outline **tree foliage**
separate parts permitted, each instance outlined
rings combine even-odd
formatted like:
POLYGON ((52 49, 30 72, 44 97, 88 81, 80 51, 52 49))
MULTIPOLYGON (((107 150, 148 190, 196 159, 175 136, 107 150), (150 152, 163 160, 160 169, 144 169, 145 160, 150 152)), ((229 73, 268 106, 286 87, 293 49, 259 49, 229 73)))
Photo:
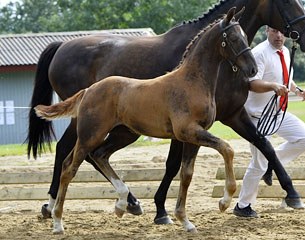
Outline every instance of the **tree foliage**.
POLYGON ((48 32, 61 31, 94 30, 103 29, 152 27, 156 33, 160 33, 164 32, 174 25, 184 20, 189 20, 201 15, 218 0, 121 0, 105 0, 101 1, 97 0, 22 0, 15 3, 11 3, 0 9, 0 33, 48 32))
MULTIPOLYGON (((15 33, 26 33, 73 31, 88 30, 111 29, 134 28, 143 28, 150 27, 158 34, 166 31, 175 25, 185 20, 191 20, 201 15, 220 0, 76 0, 11 0, 11 2, 0 9, 0 34, 15 33)), ((298 50, 295 59, 295 70, 294 79, 297 81, 304 79, 305 73, 304 62, 305 64, 304 54, 298 50)), ((255 37, 252 47, 266 38, 263 30, 260 30, 255 37)), ((291 41, 287 40, 288 46, 291 46, 291 41)), ((304 4, 305 0, 302 0, 304 4)))

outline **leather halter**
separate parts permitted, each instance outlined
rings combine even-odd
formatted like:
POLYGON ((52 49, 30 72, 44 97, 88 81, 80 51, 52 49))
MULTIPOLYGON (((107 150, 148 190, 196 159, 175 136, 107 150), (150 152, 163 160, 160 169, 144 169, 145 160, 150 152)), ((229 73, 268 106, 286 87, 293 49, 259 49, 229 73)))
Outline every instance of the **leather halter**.
MULTIPOLYGON (((293 26, 301 21, 305 20, 305 15, 300 16, 295 18, 296 19, 289 20, 289 19, 285 13, 285 10, 280 8, 279 5, 280 4, 276 4, 273 2, 278 0, 272 0, 272 4, 270 6, 271 10, 270 12, 272 13, 273 8, 271 7, 275 5, 276 6, 278 11, 282 17, 284 21, 285 25, 284 32, 283 32, 285 36, 287 36, 295 41, 297 41, 303 33, 304 35, 305 29, 301 32, 299 32, 295 30, 293 30, 293 26)), ((273 14, 270 14, 270 23, 272 20, 273 14)))
POLYGON ((247 48, 243 49, 240 51, 239 52, 234 49, 233 45, 229 39, 227 37, 228 35, 226 31, 231 28, 237 25, 239 25, 239 22, 235 22, 225 27, 223 27, 223 22, 221 22, 220 26, 221 26, 223 33, 222 32, 223 39, 221 45, 224 49, 227 46, 229 46, 234 55, 234 60, 233 62, 228 59, 227 60, 230 64, 232 68, 233 72, 237 72, 238 71, 238 67, 236 65, 237 58, 243 54, 248 51, 251 51, 251 48, 249 47, 245 47, 247 48))

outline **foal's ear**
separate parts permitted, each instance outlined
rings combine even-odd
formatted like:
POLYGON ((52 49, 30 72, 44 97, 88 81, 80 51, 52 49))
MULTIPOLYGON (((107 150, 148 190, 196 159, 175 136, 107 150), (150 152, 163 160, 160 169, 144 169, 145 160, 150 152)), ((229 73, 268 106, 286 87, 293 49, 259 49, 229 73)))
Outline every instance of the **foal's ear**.
POLYGON ((224 21, 226 24, 227 25, 228 25, 234 16, 235 15, 236 7, 232 7, 228 12, 224 20, 224 21))
POLYGON ((240 21, 239 20, 242 16, 245 10, 245 7, 243 7, 240 11, 235 14, 234 17, 236 21, 240 21))

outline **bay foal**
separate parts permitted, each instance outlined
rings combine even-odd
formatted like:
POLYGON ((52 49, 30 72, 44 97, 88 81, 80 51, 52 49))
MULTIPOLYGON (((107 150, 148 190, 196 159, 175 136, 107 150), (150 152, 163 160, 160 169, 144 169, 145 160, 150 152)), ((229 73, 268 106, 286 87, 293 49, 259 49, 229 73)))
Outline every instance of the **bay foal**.
MULTIPOLYGON (((115 209, 116 214, 120 217, 124 214, 127 204, 128 188, 117 175, 108 163, 103 162, 104 158, 99 158, 94 154, 102 144, 108 133, 117 125, 124 125, 136 133, 161 138, 176 139, 184 143, 181 173, 180 189, 176 207, 175 214, 187 231, 196 231, 195 227, 188 219, 185 211, 186 195, 193 173, 194 163, 198 148, 192 146, 204 146, 214 148, 223 156, 226 170, 226 184, 224 196, 220 201, 220 209, 223 211, 228 208, 236 188, 235 178, 233 170, 233 149, 224 141, 214 136, 207 131, 215 121, 216 112, 215 93, 217 85, 224 83, 217 82, 218 70, 220 63, 226 60, 230 62, 234 71, 240 71, 248 77, 253 76, 257 70, 256 64, 247 42, 247 38, 240 26, 234 19, 235 13, 235 8, 231 8, 223 20, 219 20, 201 31, 188 46, 181 62, 177 69, 165 75, 153 79, 143 80, 117 76, 112 76, 94 84, 87 89, 82 90, 63 102, 50 106, 38 105, 35 109, 37 115, 48 120, 64 116, 71 116, 77 119, 77 140, 74 148, 64 161, 59 190, 53 211, 54 227, 54 233, 63 233, 62 214, 65 197, 68 186, 84 159, 89 154, 113 185, 119 196, 115 209)), ((240 91, 236 87, 236 92, 240 91)))

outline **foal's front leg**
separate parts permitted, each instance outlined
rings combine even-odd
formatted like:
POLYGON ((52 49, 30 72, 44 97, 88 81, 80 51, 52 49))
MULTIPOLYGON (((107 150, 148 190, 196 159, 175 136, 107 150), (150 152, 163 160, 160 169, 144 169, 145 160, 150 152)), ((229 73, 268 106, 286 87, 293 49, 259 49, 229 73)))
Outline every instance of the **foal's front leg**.
POLYGON ((175 214, 177 218, 188 232, 197 232, 196 228, 187 218, 185 209, 187 193, 189 186, 191 182, 194 170, 194 165, 195 161, 199 148, 199 146, 187 143, 183 143, 183 151, 181 168, 180 177, 180 187, 176 205, 175 214))
MULTIPOLYGON (((232 200, 234 192, 236 191, 236 183, 234 171, 233 166, 233 160, 234 152, 230 145, 224 141, 214 136, 207 131, 202 129, 201 127, 194 128, 185 130, 180 132, 187 132, 189 135, 180 135, 182 141, 188 140, 199 146, 211 147, 218 151, 222 155, 224 159, 226 174, 226 184, 224 195, 224 197, 220 200, 219 205, 220 211, 225 211, 229 206, 232 200)), ((176 209, 176 216, 181 222, 185 227, 187 231, 196 232, 196 229, 194 225, 190 223, 186 216, 185 211, 185 204, 188 186, 189 186, 193 172, 194 163, 198 150, 195 145, 188 144, 184 143, 183 154, 182 166, 181 171, 181 181, 178 199, 176 209)))

